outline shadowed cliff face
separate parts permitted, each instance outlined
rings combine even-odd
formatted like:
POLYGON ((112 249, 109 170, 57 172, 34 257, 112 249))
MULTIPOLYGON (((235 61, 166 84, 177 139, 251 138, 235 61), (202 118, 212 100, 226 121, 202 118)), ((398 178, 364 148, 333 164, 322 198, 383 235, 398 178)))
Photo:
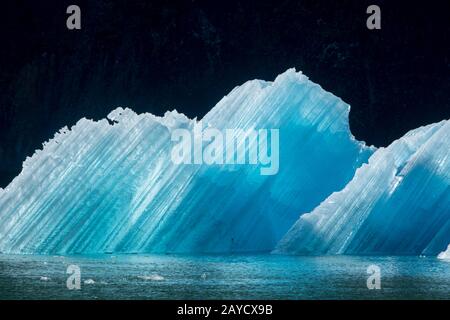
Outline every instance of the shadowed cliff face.
POLYGON ((168 109, 175 108, 191 117, 201 117, 224 95, 237 85, 254 78, 270 80, 289 67, 296 67, 325 88, 352 105, 350 119, 352 131, 357 138, 376 145, 385 145, 413 128, 450 117, 449 2, 433 1, 418 8, 401 1, 378 1, 382 11, 382 30, 370 31, 366 28, 366 8, 371 3, 363 1, 262 1, 75 1, 82 10, 82 31, 66 30, 66 8, 74 1, 9 1, 2 4, 0 63, 0 185, 5 186, 20 170, 22 161, 64 125, 72 125, 82 117, 101 119, 117 106, 128 106, 139 112, 145 111, 160 115, 168 109))

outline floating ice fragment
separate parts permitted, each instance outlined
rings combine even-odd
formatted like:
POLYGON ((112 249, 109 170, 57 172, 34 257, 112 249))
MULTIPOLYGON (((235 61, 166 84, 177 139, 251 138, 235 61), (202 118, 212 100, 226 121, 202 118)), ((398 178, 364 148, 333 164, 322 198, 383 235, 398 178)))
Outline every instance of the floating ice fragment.
POLYGON ((137 277, 144 280, 157 281, 162 281, 166 279, 164 277, 157 274, 152 274, 154 275, 147 275, 139 276, 137 277))
POLYGON ((450 260, 450 244, 449 244, 446 251, 442 252, 438 255, 438 258, 441 259, 450 260))

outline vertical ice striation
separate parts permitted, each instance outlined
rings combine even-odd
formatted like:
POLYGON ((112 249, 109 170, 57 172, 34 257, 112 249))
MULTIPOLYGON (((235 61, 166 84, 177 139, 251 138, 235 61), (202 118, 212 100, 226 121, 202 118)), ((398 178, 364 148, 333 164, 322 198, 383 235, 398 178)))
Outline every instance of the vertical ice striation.
POLYGON ((300 218, 279 243, 275 252, 297 254, 367 254, 436 255, 445 249, 450 239, 450 120, 413 130, 386 148, 380 148, 371 157, 368 163, 357 170, 353 179, 342 191, 333 193, 314 210, 300 218))
POLYGON ((260 167, 253 165, 175 165, 169 156, 173 147, 170 134, 177 128, 192 128, 196 122, 174 111, 159 117, 148 114, 137 115, 129 109, 116 109, 108 115, 108 119, 97 121, 83 119, 70 129, 64 128, 24 163, 22 172, 0 194, 0 251, 7 253, 45 253, 156 252, 221 252, 270 251, 298 217, 299 213, 311 211, 332 192, 343 188, 353 176, 356 169, 367 160, 374 150, 355 140, 349 131, 348 120, 349 106, 292 69, 279 76, 274 82, 250 81, 235 89, 221 100, 202 120, 203 125, 220 129, 245 129, 254 128, 279 129, 280 141, 279 174, 266 176, 260 174, 260 167))

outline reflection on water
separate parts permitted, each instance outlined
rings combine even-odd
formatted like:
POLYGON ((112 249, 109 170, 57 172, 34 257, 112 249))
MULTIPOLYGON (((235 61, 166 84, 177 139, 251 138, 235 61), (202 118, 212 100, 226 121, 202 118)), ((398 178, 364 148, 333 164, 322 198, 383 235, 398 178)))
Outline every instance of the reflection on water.
POLYGON ((206 256, 160 255, 46 256, 34 256, 0 255, 0 299, 450 299, 450 262, 430 257, 426 258, 412 257, 368 257, 346 256, 320 257, 302 257, 258 255, 206 256), (381 290, 367 290, 367 268, 374 264, 379 266, 381 271, 381 290), (78 265, 81 271, 81 290, 68 290, 66 284, 69 276, 66 272, 69 265, 78 265))

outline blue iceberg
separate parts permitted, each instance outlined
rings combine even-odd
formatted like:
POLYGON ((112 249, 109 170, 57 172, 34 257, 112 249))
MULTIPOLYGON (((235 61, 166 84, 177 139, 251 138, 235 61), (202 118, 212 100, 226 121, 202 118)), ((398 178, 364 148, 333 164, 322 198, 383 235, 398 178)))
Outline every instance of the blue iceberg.
POLYGON ((302 215, 277 246, 275 252, 280 253, 313 255, 328 254, 349 254, 437 255, 446 248, 450 240, 450 121, 444 121, 413 130, 386 148, 380 148, 370 158, 368 164, 364 164, 357 170, 354 178, 343 190, 332 194, 316 208, 312 212, 302 215))
MULTIPOLYGON (((205 253, 272 252, 286 254, 320 255, 324 254, 431 255, 448 256, 447 246, 450 242, 450 121, 444 121, 413 130, 386 148, 375 149, 355 140, 350 131, 348 121, 350 106, 291 68, 271 82, 254 80, 237 87, 224 97, 202 120, 190 119, 176 111, 168 112, 162 117, 146 114, 137 114, 129 109, 117 108, 101 121, 82 119, 70 129, 65 127, 23 164, 23 170, 4 190, 0 188, 0 253, 56 254, 127 253, 205 253), (253 130, 278 130, 276 170, 270 173, 257 162, 222 164, 223 158, 218 162, 206 163, 195 158, 197 148, 217 153, 216 140, 204 138, 197 130, 199 126, 221 132, 234 129, 242 135, 253 130), (186 149, 194 154, 194 162, 174 162, 174 134, 181 130, 187 131, 194 146, 186 149)), ((262 150, 261 137, 236 140, 236 148, 225 148, 227 158, 239 160, 241 150, 251 158, 251 150, 262 150)), ((262 141, 269 142, 269 136, 264 136, 262 141)))
MULTIPOLYGON (((353 177, 357 168, 367 161, 376 149, 355 140, 350 132, 348 123, 349 105, 326 91, 299 72, 291 69, 276 78, 274 82, 254 80, 236 88, 219 102, 202 120, 203 125, 221 130, 266 128, 279 130, 279 171, 273 175, 260 175, 260 167, 253 165, 193 165, 175 164, 171 159, 172 142, 171 134, 180 127, 191 131, 199 121, 189 119, 176 111, 168 112, 162 117, 146 114, 136 114, 132 110, 119 108, 111 112, 106 119, 99 121, 82 119, 70 129, 64 128, 23 164, 23 170, 4 190, 0 190, 0 252, 7 253, 63 254, 119 252, 126 253, 215 253, 271 251, 303 212, 310 212, 333 192, 343 189, 353 177)), ((436 174, 437 193, 444 186, 436 174)), ((442 214, 446 204, 442 203, 435 215, 442 214)), ((439 221, 443 221, 449 214, 444 212, 439 221)))

